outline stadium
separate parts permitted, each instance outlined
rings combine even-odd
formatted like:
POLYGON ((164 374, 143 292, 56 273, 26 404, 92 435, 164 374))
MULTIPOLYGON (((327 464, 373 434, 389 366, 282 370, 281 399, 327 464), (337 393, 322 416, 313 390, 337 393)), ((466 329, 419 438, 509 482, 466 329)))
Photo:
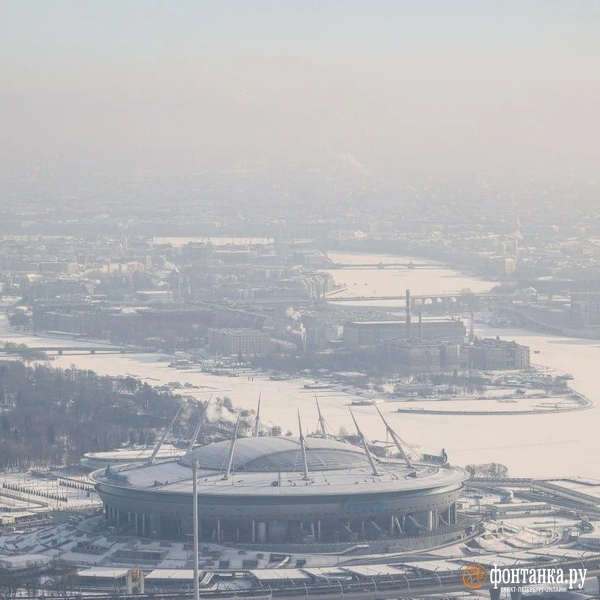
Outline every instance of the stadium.
POLYGON ((193 470, 197 470, 199 539, 204 542, 257 544, 354 542, 421 535, 457 529, 456 501, 468 476, 464 470, 447 465, 445 453, 437 462, 425 462, 405 445, 384 421, 398 452, 398 458, 381 458, 374 455, 357 425, 360 447, 329 436, 323 424, 321 433, 305 437, 300 426, 299 437, 267 437, 257 436, 238 438, 236 429, 232 439, 192 448, 181 458, 161 461, 151 458, 146 464, 108 466, 91 474, 103 503, 105 519, 122 530, 141 536, 171 539, 189 539, 193 529, 193 470))

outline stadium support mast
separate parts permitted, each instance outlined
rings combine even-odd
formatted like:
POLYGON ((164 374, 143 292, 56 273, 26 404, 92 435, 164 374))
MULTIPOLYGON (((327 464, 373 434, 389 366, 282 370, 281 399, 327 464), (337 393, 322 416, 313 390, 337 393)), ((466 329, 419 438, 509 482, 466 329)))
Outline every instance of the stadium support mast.
POLYGON ((235 446, 237 439, 239 425, 241 414, 241 412, 239 412, 234 431, 233 438, 231 442, 228 460, 227 470, 225 476, 222 478, 225 480, 229 479, 233 463, 234 456, 235 450, 235 446))
POLYGON ((406 302, 405 309, 405 320, 406 334, 405 332, 406 339, 411 339, 411 296, 410 289, 406 289, 405 304, 406 302))
POLYGON ((378 476, 380 475, 376 465, 370 452, 364 436, 362 432, 359 427, 355 417, 350 409, 350 413, 354 422, 360 441, 364 451, 367 457, 372 470, 373 475, 378 476))
POLYGON ((303 480, 309 480, 308 462, 307 458, 305 440, 302 429, 300 413, 298 408, 298 417, 299 433, 299 437, 301 448, 303 463, 303 480))
POLYGON ((315 399, 317 407, 318 412, 318 416, 319 426, 323 439, 327 439, 328 438, 326 430, 325 422, 321 412, 319 402, 317 397, 315 394, 315 399))
POLYGON ((406 463, 410 468, 415 468, 407 453, 404 448, 410 449, 408 445, 401 439, 397 435, 388 423, 382 414, 379 408, 376 405, 376 409, 384 424, 388 433, 389 433, 401 456, 406 463))
POLYGON ((210 404, 212 396, 210 396, 204 408, 204 415, 200 420, 190 441, 188 448, 188 453, 192 451, 195 443, 200 432, 207 420, 206 416, 208 407, 210 404))
POLYGON ((253 427, 253 431, 252 433, 253 437, 259 437, 260 419, 261 394, 259 393, 257 408, 256 416, 253 427))
POLYGON ((169 432, 173 426, 183 407, 180 406, 171 421, 168 427, 166 427, 148 461, 148 464, 154 464, 156 457, 162 446, 169 432))

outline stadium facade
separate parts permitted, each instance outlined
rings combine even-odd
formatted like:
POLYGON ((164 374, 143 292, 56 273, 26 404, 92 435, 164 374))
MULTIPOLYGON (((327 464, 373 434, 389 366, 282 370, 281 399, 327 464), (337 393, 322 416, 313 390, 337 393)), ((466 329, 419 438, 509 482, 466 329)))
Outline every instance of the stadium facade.
POLYGON ((323 428, 323 436, 275 437, 248 437, 213 443, 189 450, 182 458, 163 461, 151 461, 143 465, 121 465, 98 470, 92 474, 99 495, 103 502, 105 518, 119 527, 143 536, 186 540, 192 533, 193 468, 197 468, 199 540, 220 543, 306 543, 345 542, 417 535, 457 528, 456 502, 468 474, 461 469, 444 464, 425 463, 412 456, 393 433, 392 438, 400 451, 401 458, 391 459, 373 457, 357 425, 362 448, 327 436, 323 428))

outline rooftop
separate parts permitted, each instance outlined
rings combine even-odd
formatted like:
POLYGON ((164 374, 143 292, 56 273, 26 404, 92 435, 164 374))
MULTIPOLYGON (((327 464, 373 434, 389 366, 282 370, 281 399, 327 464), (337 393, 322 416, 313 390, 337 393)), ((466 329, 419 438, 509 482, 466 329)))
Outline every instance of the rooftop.
POLYGON ((305 438, 309 477, 304 479, 302 454, 299 439, 291 437, 251 437, 237 439, 230 476, 225 479, 231 442, 218 442, 195 449, 180 460, 168 460, 153 464, 129 465, 96 471, 92 476, 96 482, 133 490, 143 490, 154 493, 190 494, 192 489, 192 458, 198 459, 198 492, 204 496, 300 496, 348 494, 364 494, 366 484, 372 491, 381 492, 425 490, 441 486, 456 485, 468 478, 462 469, 421 464, 412 469, 404 461, 375 459, 380 475, 374 475, 364 452, 358 447, 332 439, 309 437, 305 438))
MULTIPOLYGON (((294 437, 258 437, 256 438, 239 438, 236 443, 232 469, 238 472, 268 472, 273 473, 302 471, 303 461, 300 440, 294 437)), ((309 471, 330 471, 364 467, 368 465, 367 457, 362 450, 355 446, 335 440, 309 437, 306 441, 306 453, 309 471)), ((231 442, 222 441, 197 448, 183 458, 181 463, 190 466, 193 459, 197 459, 201 469, 221 471, 227 463, 231 442)))

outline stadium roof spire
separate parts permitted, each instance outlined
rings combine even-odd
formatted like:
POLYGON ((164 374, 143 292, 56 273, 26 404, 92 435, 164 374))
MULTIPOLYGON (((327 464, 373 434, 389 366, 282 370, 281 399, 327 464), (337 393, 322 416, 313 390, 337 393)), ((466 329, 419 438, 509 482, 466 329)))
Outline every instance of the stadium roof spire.
POLYGON ((157 444, 148 461, 148 464, 153 464, 169 432, 173 426, 182 409, 180 405, 176 413, 169 424, 164 430, 157 444))
POLYGON ((260 421, 260 417, 261 397, 261 393, 259 392, 258 402, 257 406, 256 417, 253 426, 253 431, 252 433, 253 437, 259 437, 260 421))
POLYGON ((207 410, 212 398, 212 394, 204 407, 204 413, 197 426, 192 437, 191 437, 188 448, 188 452, 191 452, 197 439, 197 438, 207 419, 207 410))
POLYGON ((307 457, 305 440, 302 429, 300 412, 298 408, 298 419, 299 433, 299 437, 301 448, 303 463, 303 480, 309 480, 308 462, 307 457))
POLYGON ((355 417, 350 409, 350 413, 354 422, 362 447, 366 454, 374 476, 379 476, 380 474, 366 442, 366 440, 362 432, 359 427, 355 417))
POLYGON ((227 469, 225 474, 223 478, 225 480, 229 479, 233 463, 236 443, 238 434, 239 425, 241 414, 239 411, 237 420, 235 426, 233 435, 233 439, 231 441, 227 469))
POLYGON ((375 406, 378 413, 384 423, 387 431, 391 437, 399 452, 401 456, 406 463, 410 468, 415 468, 405 449, 405 448, 414 455, 414 457, 418 460, 419 458, 410 448, 395 432, 388 423, 381 412, 379 408, 375 406))
POLYGON ((318 416, 319 426, 323 439, 327 439, 328 437, 327 435, 325 422, 321 412, 319 402, 317 397, 315 394, 315 399, 317 407, 318 412, 318 416))

